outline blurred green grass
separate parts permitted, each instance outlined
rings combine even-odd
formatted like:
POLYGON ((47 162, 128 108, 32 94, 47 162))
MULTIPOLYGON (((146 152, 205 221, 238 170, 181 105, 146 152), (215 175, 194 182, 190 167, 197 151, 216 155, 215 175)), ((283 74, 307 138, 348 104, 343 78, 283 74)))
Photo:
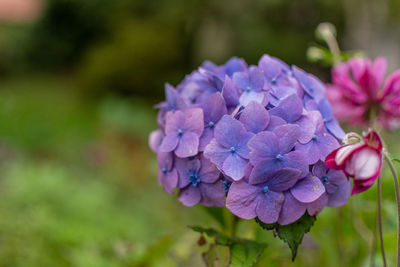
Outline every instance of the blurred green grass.
MULTIPOLYGON (((99 100, 88 101, 81 93, 77 85, 66 76, 33 76, 9 78, 0 82, 0 266, 203 266, 197 242, 198 236, 185 226, 197 224, 212 228, 218 226, 200 207, 188 208, 182 206, 175 197, 167 194, 157 185, 155 157, 147 147, 147 135, 155 126, 155 113, 150 104, 139 98, 122 98, 109 95, 99 100)), ((242 222, 239 226, 239 235, 246 237, 256 230, 258 240, 266 242, 268 247, 259 266, 369 266, 371 240, 375 217, 375 202, 376 190, 375 186, 366 193, 352 197, 348 205, 339 209, 327 208, 319 215, 310 235, 306 236, 295 263, 290 262, 289 249, 269 232, 257 229, 253 221, 242 222)), ((385 173, 384 190, 384 218, 385 244, 390 265, 393 266, 396 247, 396 212, 391 178, 385 173)), ((386 137, 394 154, 399 154, 400 148, 396 143, 397 133, 386 137)), ((380 265, 380 257, 377 249, 376 264, 380 265)))

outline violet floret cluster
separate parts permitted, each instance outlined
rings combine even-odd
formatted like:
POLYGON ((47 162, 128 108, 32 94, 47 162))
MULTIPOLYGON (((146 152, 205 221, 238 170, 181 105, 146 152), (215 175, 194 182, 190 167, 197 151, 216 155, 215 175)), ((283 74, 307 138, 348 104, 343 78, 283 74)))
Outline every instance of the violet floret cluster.
POLYGON ((339 141, 344 137, 344 133, 335 119, 330 105, 326 98, 324 84, 315 77, 294 66, 290 67, 279 59, 264 55, 256 66, 248 66, 243 59, 233 58, 221 67, 207 61, 197 70, 188 75, 176 88, 168 84, 165 88, 166 101, 155 106, 160 110, 157 118, 159 129, 151 133, 149 141, 151 149, 158 154, 159 182, 168 193, 173 193, 175 188, 179 191, 178 199, 187 207, 200 203, 206 206, 226 207, 236 216, 246 219, 258 218, 265 223, 289 224, 296 221, 306 212, 315 216, 326 206, 341 206, 347 202, 350 192, 350 184, 342 171, 328 169, 324 162, 327 155, 339 146, 339 141))

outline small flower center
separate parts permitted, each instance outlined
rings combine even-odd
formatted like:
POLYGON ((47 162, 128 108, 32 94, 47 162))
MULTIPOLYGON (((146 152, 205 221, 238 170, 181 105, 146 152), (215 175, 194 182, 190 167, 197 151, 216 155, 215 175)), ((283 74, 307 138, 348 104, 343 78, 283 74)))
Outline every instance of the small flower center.
POLYGON ((317 136, 315 134, 312 138, 313 141, 316 141, 317 140, 317 136))
POLYGON ((272 79, 271 82, 274 86, 275 85, 277 81, 276 77, 272 79))
POLYGON ((222 183, 224 187, 225 193, 227 193, 228 192, 231 185, 231 182, 225 180, 223 181, 222 182, 222 183))
POLYGON ((214 122, 210 121, 208 124, 209 128, 212 128, 210 129, 214 128, 215 124, 214 122))
POLYGON ((167 170, 164 166, 164 168, 162 168, 161 172, 164 174, 168 173, 167 172, 167 170))
POLYGON ((251 91, 251 87, 249 86, 248 85, 245 89, 246 92, 250 92, 251 91))
POLYGON ((183 133, 182 129, 178 129, 178 136, 182 136, 183 134, 183 133))
POLYGON ((279 153, 276 157, 276 158, 278 161, 282 161, 283 160, 283 156, 280 154, 279 153))
POLYGON ((315 91, 314 90, 314 88, 310 87, 309 90, 311 92, 315 91))
POLYGON ((235 147, 231 146, 233 147, 229 147, 231 148, 229 149, 232 154, 234 154, 236 151, 235 147))
POLYGON ((328 121, 325 117, 323 120, 324 123, 327 123, 328 121))
POLYGON ((263 193, 268 193, 269 192, 269 188, 266 184, 263 188, 263 193))
POLYGON ((189 178, 189 179, 192 184, 192 185, 196 187, 200 181, 199 177, 198 177, 197 173, 192 173, 189 178))
POLYGON ((329 177, 325 175, 326 176, 321 177, 323 178, 323 183, 326 185, 330 183, 329 181, 329 177))

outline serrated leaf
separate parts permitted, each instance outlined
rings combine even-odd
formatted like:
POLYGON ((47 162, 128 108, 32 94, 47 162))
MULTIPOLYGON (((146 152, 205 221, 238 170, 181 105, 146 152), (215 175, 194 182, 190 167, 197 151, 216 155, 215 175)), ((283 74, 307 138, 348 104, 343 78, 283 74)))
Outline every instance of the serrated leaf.
POLYGON ((233 267, 242 267, 253 266, 257 261, 260 256, 264 250, 265 249, 265 245, 255 242, 251 241, 247 241, 243 243, 234 243, 231 247, 230 249, 231 253, 231 261, 230 266, 233 267))
MULTIPOLYGON (((230 237, 219 232, 211 228, 205 228, 198 226, 188 226, 193 230, 199 233, 204 234, 215 239, 215 245, 229 247, 230 257, 230 266, 237 267, 246 266, 250 266, 254 265, 266 247, 266 244, 253 241, 236 237, 230 237)), ((213 259, 213 251, 208 251, 209 254, 205 255, 207 259, 213 259)))
POLYGON ((279 225, 278 223, 272 224, 266 224, 262 222, 257 218, 256 220, 259 225, 264 229, 269 230, 274 230, 274 234, 287 243, 292 253, 292 261, 294 261, 296 257, 298 248, 302 241, 303 237, 305 233, 309 232, 316 219, 316 216, 311 216, 306 212, 300 219, 293 223, 288 225, 279 225))

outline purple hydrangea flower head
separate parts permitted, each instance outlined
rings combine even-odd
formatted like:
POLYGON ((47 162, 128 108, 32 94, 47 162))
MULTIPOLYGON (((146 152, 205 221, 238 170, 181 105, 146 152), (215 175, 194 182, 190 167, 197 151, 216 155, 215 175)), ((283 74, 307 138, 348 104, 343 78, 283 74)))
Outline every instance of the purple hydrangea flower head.
POLYGON ((179 199, 185 206, 192 206, 198 203, 201 203, 206 206, 214 206, 223 207, 225 204, 225 188, 219 179, 220 173, 214 164, 210 163, 207 159, 202 157, 194 159, 177 159, 176 168, 179 174, 179 179, 178 186, 180 189, 179 199))
POLYGON ((158 129, 150 134, 149 146, 157 155, 159 170, 159 182, 169 194, 179 190, 178 197, 185 206, 192 206, 198 203, 207 206, 226 206, 234 215, 247 219, 257 218, 266 223, 289 224, 297 220, 306 212, 311 215, 317 214, 326 206, 339 206, 345 204, 349 196, 349 183, 341 171, 331 170, 325 167, 325 157, 339 146, 339 142, 344 134, 333 114, 332 109, 326 97, 324 84, 315 77, 294 66, 290 67, 279 59, 264 54, 256 66, 248 66, 242 58, 232 58, 223 65, 217 65, 211 62, 205 62, 198 69, 187 75, 183 81, 175 87, 166 83, 165 90, 166 100, 156 106, 159 110, 158 117, 158 129))
POLYGON ((247 145, 248 142, 253 135, 252 133, 248 132, 242 123, 228 115, 224 115, 215 128, 214 133, 214 138, 206 147, 204 153, 205 157, 209 158, 224 174, 235 180, 240 180, 244 175, 246 166, 248 163, 249 153, 250 151, 247 145))

